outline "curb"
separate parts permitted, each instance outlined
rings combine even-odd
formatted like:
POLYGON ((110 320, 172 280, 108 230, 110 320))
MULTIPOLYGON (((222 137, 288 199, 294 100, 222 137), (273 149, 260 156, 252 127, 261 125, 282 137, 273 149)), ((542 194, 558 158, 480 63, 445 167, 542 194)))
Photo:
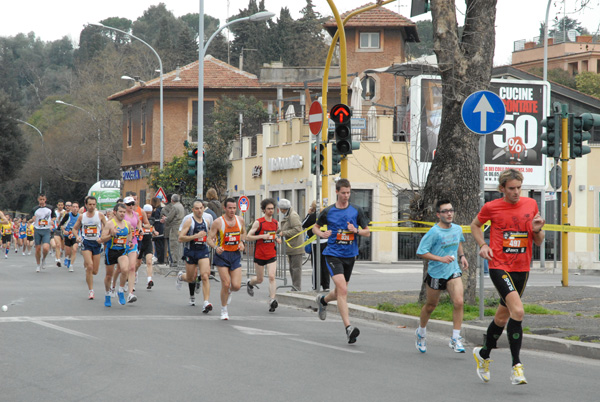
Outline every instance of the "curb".
MULTIPOLYGON (((523 334, 523 348, 571 355, 588 358, 600 359, 600 344, 566 340, 540 335, 523 334)), ((370 308, 348 303, 349 311, 351 317, 381 322, 392 325, 416 328, 419 321, 418 317, 411 316, 395 313, 380 311, 370 308)), ((315 297, 302 294, 278 293, 277 298, 280 304, 297 307, 301 309, 316 309, 315 297)), ((472 344, 480 346, 487 328, 468 324, 462 324, 462 337, 472 344)), ((451 322, 430 319, 426 330, 438 333, 451 333, 453 326, 451 322)), ((328 313, 338 314, 336 302, 330 302, 328 306, 328 313)), ((508 348, 508 340, 503 336, 498 343, 498 348, 508 348)))

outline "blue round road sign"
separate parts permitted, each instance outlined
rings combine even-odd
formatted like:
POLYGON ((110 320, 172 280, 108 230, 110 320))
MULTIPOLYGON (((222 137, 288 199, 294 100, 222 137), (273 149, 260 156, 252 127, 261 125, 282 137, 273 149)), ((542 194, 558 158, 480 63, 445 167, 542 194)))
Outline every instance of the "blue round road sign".
POLYGON ((463 121, 467 128, 473 132, 479 134, 489 134, 494 132, 501 126, 505 119, 506 111, 504 104, 498 95, 489 91, 479 91, 470 95, 464 102, 461 111, 463 121))

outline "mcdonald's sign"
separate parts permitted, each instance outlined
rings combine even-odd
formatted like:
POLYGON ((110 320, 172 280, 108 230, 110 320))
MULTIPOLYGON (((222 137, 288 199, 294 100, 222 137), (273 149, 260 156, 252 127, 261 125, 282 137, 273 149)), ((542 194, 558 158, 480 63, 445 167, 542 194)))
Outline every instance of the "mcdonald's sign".
POLYGON ((389 171, 391 167, 391 171, 395 172, 396 171, 395 167, 395 163, 393 157, 394 156, 385 156, 385 155, 380 157, 378 164, 378 170, 376 171, 380 172, 382 168, 382 164, 384 165, 385 171, 389 171))

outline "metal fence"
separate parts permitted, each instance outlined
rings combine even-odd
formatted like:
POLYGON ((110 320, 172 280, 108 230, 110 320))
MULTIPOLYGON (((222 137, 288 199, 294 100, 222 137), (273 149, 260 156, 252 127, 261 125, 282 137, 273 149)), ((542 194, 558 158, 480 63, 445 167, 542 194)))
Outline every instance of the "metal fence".
MULTIPOLYGON (((287 257, 284 251, 285 245, 281 244, 277 246, 277 259, 276 263, 277 265, 275 278, 277 280, 284 281, 282 285, 277 286, 277 289, 286 288, 290 288, 295 291, 298 290, 290 282, 288 285, 287 270, 287 257)), ((252 276, 256 275, 256 271, 254 261, 255 241, 250 242, 246 242, 245 254, 243 257, 246 263, 247 272, 246 276, 248 279, 252 276)), ((266 266, 264 266, 265 272, 265 278, 267 278, 267 287, 268 285, 268 272, 266 272, 266 266)), ((243 285, 245 286, 245 281, 243 285)))

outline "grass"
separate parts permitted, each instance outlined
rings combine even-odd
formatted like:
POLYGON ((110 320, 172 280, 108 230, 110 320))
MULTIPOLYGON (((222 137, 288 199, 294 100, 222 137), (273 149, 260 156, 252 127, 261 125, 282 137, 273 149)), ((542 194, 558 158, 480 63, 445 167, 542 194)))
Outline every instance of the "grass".
POLYGON ((592 317, 594 318, 600 318, 600 314, 597 314, 592 317))
POLYGON ((580 336, 576 335, 572 335, 574 336, 569 336, 564 338, 564 339, 568 340, 577 341, 581 341, 580 336))
MULTIPOLYGON (((395 305, 388 302, 377 304, 376 309, 381 311, 392 312, 413 316, 420 316, 422 304, 418 303, 408 303, 400 305, 395 305)), ((441 298, 438 305, 432 314, 431 319, 446 321, 452 321, 453 306, 448 295, 441 298)), ((524 306, 525 313, 539 315, 562 315, 567 313, 556 310, 549 310, 538 305, 526 304, 524 306)), ((475 320, 479 318, 479 305, 470 305, 464 304, 464 321, 475 320)), ((498 304, 498 299, 484 299, 484 316, 494 316, 496 312, 498 304)))

